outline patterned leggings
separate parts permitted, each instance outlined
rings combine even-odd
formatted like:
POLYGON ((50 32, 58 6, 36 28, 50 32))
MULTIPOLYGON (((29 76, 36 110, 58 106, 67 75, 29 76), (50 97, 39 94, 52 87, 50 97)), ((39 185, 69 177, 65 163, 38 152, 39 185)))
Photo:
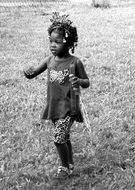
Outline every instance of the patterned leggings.
POLYGON ((74 121, 73 120, 70 116, 68 116, 64 119, 61 119, 53 121, 54 128, 53 133, 53 141, 56 143, 62 144, 67 142, 70 138, 70 129, 74 121))

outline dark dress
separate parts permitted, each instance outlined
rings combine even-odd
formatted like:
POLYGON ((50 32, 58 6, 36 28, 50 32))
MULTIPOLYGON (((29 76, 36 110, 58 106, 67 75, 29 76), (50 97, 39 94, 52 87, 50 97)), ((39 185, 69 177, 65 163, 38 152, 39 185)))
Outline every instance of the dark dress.
POLYGON ((79 78, 86 78, 86 74, 85 72, 83 77, 84 68, 82 73, 82 71, 79 71, 79 68, 77 68, 77 62, 80 61, 77 57, 73 56, 71 56, 65 59, 59 60, 56 61, 54 57, 55 56, 51 56, 47 63, 48 73, 47 95, 47 105, 43 113, 42 118, 43 119, 51 120, 62 119, 66 117, 67 115, 73 117, 73 119, 77 121, 78 122, 83 122, 83 117, 80 109, 79 100, 77 103, 78 108, 76 113, 72 113, 72 109, 71 108, 73 103, 71 93, 71 84, 69 80, 70 69, 70 65, 73 64, 75 65, 75 75, 79 78))

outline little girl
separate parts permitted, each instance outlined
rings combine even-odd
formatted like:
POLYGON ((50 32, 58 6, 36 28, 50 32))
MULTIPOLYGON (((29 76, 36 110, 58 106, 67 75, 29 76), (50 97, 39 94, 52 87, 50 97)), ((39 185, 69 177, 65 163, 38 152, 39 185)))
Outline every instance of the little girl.
POLYGON ((42 119, 51 120, 53 124, 54 128, 53 133, 53 140, 58 152, 61 161, 61 165, 58 170, 55 176, 57 178, 67 178, 72 172, 74 168, 73 156, 72 151, 72 146, 70 140, 70 129, 74 121, 83 122, 83 118, 80 110, 79 103, 79 97, 78 93, 79 87, 85 88, 89 87, 89 80, 82 63, 80 59, 70 54, 70 49, 72 53, 74 53, 74 49, 77 44, 78 38, 77 31, 76 27, 72 27, 72 22, 68 19, 68 15, 60 16, 58 12, 54 12, 51 21, 52 23, 48 30, 49 37, 50 43, 50 50, 52 55, 46 58, 42 64, 36 68, 32 67, 25 71, 24 72, 25 76, 29 79, 31 79, 38 75, 47 69, 48 71, 47 104, 43 114, 42 119))

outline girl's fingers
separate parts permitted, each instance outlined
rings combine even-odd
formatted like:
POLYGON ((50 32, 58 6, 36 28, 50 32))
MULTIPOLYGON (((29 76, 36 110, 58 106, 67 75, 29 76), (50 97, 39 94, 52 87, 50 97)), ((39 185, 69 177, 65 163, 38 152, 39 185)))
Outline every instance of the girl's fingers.
POLYGON ((34 68, 29 68, 28 70, 24 71, 26 75, 30 75, 34 74, 34 68))
POLYGON ((79 78, 72 76, 74 77, 70 77, 69 81, 72 83, 77 81, 76 80, 79 78))
POLYGON ((29 71, 29 75, 31 75, 35 73, 33 72, 35 71, 31 70, 29 71))
POLYGON ((79 81, 78 77, 75 76, 71 74, 69 77, 69 81, 71 82, 73 88, 78 88, 79 86, 79 81))
POLYGON ((76 76, 74 80, 73 79, 73 84, 78 84, 79 82, 78 78, 76 76))
POLYGON ((73 80, 72 85, 74 87, 78 87, 79 85, 79 80, 78 79, 74 81, 73 80))
POLYGON ((27 75, 28 75, 28 73, 25 69, 24 71, 24 74, 27 75))

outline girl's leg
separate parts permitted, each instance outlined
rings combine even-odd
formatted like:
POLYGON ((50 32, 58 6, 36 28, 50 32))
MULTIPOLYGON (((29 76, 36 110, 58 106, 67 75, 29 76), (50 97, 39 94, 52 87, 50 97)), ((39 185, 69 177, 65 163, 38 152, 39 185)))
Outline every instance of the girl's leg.
POLYGON ((70 161, 73 162, 72 155, 72 146, 69 140, 70 128, 73 123, 72 119, 70 119, 72 118, 68 116, 64 119, 61 119, 56 121, 55 123, 54 121, 54 128, 55 126, 54 133, 54 142, 58 152, 61 162, 62 166, 63 166, 69 169, 69 165, 70 161))
POLYGON ((68 140, 66 144, 67 144, 68 149, 69 153, 69 164, 75 164, 73 162, 73 158, 72 145, 70 140, 68 140))
POLYGON ((61 162, 61 165, 69 169, 69 152, 68 147, 66 143, 61 144, 57 143, 55 143, 55 145, 57 149, 61 162))

